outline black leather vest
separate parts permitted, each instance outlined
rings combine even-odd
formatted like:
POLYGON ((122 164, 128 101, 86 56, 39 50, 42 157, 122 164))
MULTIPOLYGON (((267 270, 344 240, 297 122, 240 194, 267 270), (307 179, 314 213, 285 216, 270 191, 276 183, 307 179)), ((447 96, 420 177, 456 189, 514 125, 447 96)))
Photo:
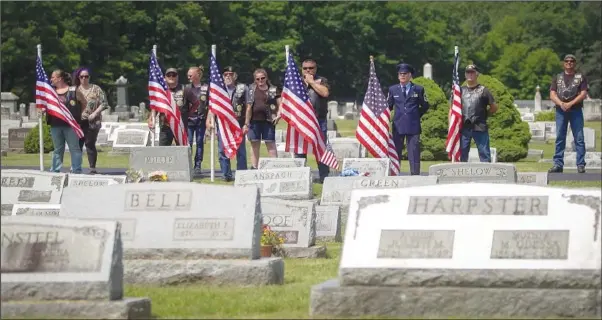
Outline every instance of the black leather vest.
POLYGON ((487 116, 487 107, 488 101, 484 91, 485 87, 479 84, 474 88, 469 88, 465 86, 461 87, 461 94, 463 119, 464 123, 469 122, 474 125, 477 124, 486 124, 487 116))
MULTIPOLYGON (((556 80, 557 88, 557 95, 560 100, 564 102, 569 102, 576 98, 580 92, 579 88, 583 79, 582 74, 578 73, 575 74, 573 80, 568 85, 564 81, 564 73, 559 73, 556 80)), ((583 103, 581 102, 577 104, 576 103, 575 107, 582 107, 583 103)))
POLYGON ((247 85, 240 83, 236 85, 235 90, 233 95, 231 99, 233 108, 238 121, 242 123, 245 119, 246 101, 247 85))
MULTIPOLYGON (((314 108, 317 119, 322 120, 326 120, 328 113, 328 103, 327 99, 321 96, 310 86, 308 86, 308 95, 312 104, 314 108)), ((323 78, 318 76, 315 80, 319 80, 323 78)))
MULTIPOLYGON (((193 84, 187 84, 184 88, 189 88, 197 97, 199 99, 200 103, 199 107, 198 107, 196 116, 200 116, 203 119, 205 119, 207 115, 208 111, 207 105, 208 101, 208 97, 209 85, 205 84, 201 84, 200 89, 201 90, 193 90, 192 85, 193 84)), ((190 114, 189 117, 194 117, 195 115, 190 114)))

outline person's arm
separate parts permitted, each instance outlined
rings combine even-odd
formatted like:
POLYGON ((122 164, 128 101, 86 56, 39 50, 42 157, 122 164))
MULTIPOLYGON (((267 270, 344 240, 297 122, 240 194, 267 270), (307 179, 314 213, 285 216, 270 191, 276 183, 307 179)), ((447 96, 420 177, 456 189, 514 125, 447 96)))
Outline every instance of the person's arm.
POLYGON ((310 75, 306 75, 305 79, 309 86, 311 86, 318 95, 324 98, 328 98, 330 93, 329 90, 329 85, 327 79, 322 77, 316 80, 310 75))
POLYGON ((567 109, 571 109, 570 108, 586 99, 588 90, 588 84, 586 79, 582 74, 582 80, 579 87, 580 92, 578 96, 574 99, 569 102, 566 103, 567 109))
POLYGON ((390 110, 393 110, 394 104, 394 99, 392 94, 391 93, 392 88, 390 87, 388 92, 387 99, 387 103, 390 110))
POLYGON ((485 89, 485 93, 487 97, 488 101, 488 105, 490 106, 489 111, 490 114, 494 114, 497 112, 498 108, 498 107, 493 96, 490 91, 486 88, 485 89))
POLYGON ((430 107, 426 93, 426 91, 423 87, 422 90, 420 97, 419 95, 419 104, 421 107, 419 111, 420 111, 420 115, 421 117, 427 112, 430 107))
POLYGON ((553 101, 555 105, 562 107, 563 107, 563 103, 560 99, 557 94, 557 76, 554 76, 550 87, 550 100, 552 100, 553 101))

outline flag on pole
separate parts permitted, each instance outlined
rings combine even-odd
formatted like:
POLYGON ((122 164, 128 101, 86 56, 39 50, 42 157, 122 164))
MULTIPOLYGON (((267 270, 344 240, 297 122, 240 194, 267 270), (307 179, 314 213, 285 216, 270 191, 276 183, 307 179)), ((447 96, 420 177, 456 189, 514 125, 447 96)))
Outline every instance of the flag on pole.
POLYGON ((36 62, 36 84, 35 88, 36 100, 36 107, 45 111, 49 115, 62 120, 72 127, 78 138, 83 138, 84 134, 81 128, 69 110, 59 98, 55 90, 51 85, 45 71, 44 71, 41 58, 38 55, 36 62))
POLYGON ((219 134, 222 142, 225 155, 229 158, 234 157, 243 139, 243 134, 233 108, 229 94, 228 94, 221 74, 214 55, 212 53, 210 60, 210 89, 208 102, 210 112, 216 116, 217 126, 219 129, 219 134))
POLYGON ((456 46, 454 61, 453 72, 452 79, 453 77, 452 94, 452 100, 449 113, 449 123, 448 134, 446 142, 446 151, 450 160, 453 162, 460 162, 460 133, 462 126, 462 110, 461 91, 458 73, 459 61, 459 52, 456 46))
POLYGON ((387 101, 383 93, 375 71, 374 61, 370 61, 370 66, 368 87, 364 98, 359 121, 356 133, 356 138, 368 151, 375 158, 390 158, 390 174, 394 176, 399 175, 400 171, 400 163, 390 131, 390 120, 391 114, 387 105, 387 101))
POLYGON ((149 70, 149 80, 148 87, 150 106, 151 109, 164 114, 167 122, 173 133, 177 144, 181 146, 186 146, 188 143, 187 133, 183 124, 180 110, 176 103, 174 98, 167 86, 162 72, 160 68, 154 51, 151 51, 149 70))
POLYGON ((281 116, 288 124, 289 128, 287 132, 286 147, 287 150, 295 150, 295 153, 306 153, 313 152, 317 162, 320 162, 334 169, 338 169, 338 162, 333 152, 327 148, 312 105, 292 55, 290 52, 288 57, 282 96, 281 116))

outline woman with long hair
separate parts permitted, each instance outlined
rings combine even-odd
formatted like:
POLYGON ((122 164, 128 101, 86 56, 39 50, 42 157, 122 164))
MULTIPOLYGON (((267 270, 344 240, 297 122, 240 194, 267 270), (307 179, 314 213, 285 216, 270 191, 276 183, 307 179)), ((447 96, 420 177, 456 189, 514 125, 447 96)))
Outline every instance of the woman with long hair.
POLYGON ((87 152, 89 165, 91 174, 97 174, 96 165, 98 155, 96 147, 96 143, 101 125, 102 117, 101 112, 109 107, 107 101, 105 93, 98 85, 90 83, 90 74, 89 69, 85 67, 81 67, 73 73, 74 83, 78 100, 82 102, 83 107, 81 115, 81 127, 84 134, 84 138, 80 139, 79 144, 81 150, 85 144, 87 152))
MULTIPOLYGON (((47 113, 46 118, 47 123, 51 128, 51 134, 54 147, 51 170, 53 172, 61 172, 64 156, 65 148, 65 144, 68 145, 71 157, 71 173, 82 173, 82 154, 77 135, 70 125, 61 119, 53 116, 47 113)), ((76 96, 75 88, 71 86, 71 78, 69 74, 62 70, 58 69, 52 72, 50 81, 56 91, 60 101, 66 106, 76 120, 81 118, 81 106, 76 96)))

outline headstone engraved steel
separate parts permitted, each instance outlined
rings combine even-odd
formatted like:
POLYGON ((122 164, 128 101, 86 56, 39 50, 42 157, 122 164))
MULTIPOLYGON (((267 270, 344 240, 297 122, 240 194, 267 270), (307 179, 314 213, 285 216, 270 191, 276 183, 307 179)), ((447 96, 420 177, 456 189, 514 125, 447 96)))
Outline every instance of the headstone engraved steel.
POLYGON ((259 244, 261 233, 261 212, 259 208, 258 192, 256 187, 243 187, 223 186, 183 182, 171 182, 169 183, 129 183, 100 187, 78 188, 65 188, 61 206, 61 216, 81 218, 92 218, 115 219, 122 222, 124 247, 128 256, 139 256, 147 252, 161 252, 168 254, 186 251, 199 258, 226 255, 238 258, 259 258, 259 244))
POLYGON ((257 170, 238 170, 235 177, 235 186, 253 185, 258 187, 262 197, 275 197, 285 199, 311 199, 313 195, 313 188, 311 172, 309 167, 300 167, 296 168, 271 169, 257 170))
POLYGON ((258 169, 276 169, 289 168, 304 167, 306 164, 306 158, 259 158, 258 163, 258 169))
POLYGON ((61 173, 54 173, 31 170, 3 169, 1 180, 1 191, 0 195, 2 204, 5 205, 23 203, 35 203, 58 204, 61 202, 61 198, 67 174, 61 173))
POLYGON ((431 165, 429 168, 429 175, 435 175, 439 177, 438 183, 440 184, 474 182, 485 183, 517 183, 516 167, 512 164, 502 163, 446 163, 444 164, 431 165))
POLYGON ((283 247, 309 247, 315 245, 316 231, 316 214, 314 201, 294 201, 271 198, 261 197, 261 208, 263 219, 263 223, 268 225, 284 239, 283 247))
POLYGON ((146 174, 155 171, 162 171, 166 172, 168 181, 172 181, 191 182, 193 178, 193 169, 191 151, 190 146, 158 146, 150 148, 138 148, 131 150, 129 158, 129 167, 137 171, 141 170, 146 174))
POLYGON ((389 171, 390 159, 386 158, 345 158, 343 161, 342 170, 351 169, 356 169, 361 174, 368 173, 370 177, 384 177, 389 175, 389 171))

